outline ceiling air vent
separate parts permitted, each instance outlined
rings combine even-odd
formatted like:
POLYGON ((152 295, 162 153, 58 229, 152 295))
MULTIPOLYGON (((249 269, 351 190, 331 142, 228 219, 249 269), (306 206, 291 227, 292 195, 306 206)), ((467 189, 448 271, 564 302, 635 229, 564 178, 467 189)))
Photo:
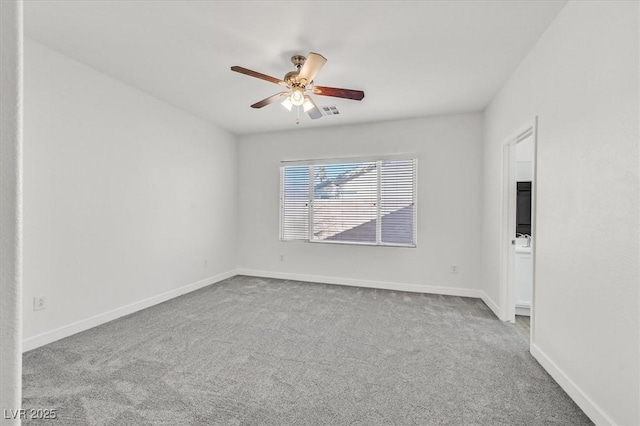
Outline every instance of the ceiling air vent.
POLYGON ((340 113, 337 108, 336 106, 321 106, 320 109, 323 115, 328 116, 335 115, 339 115, 340 113))

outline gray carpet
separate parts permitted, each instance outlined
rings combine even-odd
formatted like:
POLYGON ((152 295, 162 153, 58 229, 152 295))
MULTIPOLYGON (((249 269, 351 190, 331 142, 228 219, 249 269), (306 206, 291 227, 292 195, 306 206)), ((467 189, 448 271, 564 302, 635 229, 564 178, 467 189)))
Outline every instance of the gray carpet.
POLYGON ((499 322, 482 302, 476 299, 367 289, 238 276, 200 290, 31 351, 24 355, 23 408, 57 408, 59 425, 140 425, 155 424, 308 425, 312 424, 409 425, 579 425, 592 423, 528 353, 528 343, 512 325, 499 322))

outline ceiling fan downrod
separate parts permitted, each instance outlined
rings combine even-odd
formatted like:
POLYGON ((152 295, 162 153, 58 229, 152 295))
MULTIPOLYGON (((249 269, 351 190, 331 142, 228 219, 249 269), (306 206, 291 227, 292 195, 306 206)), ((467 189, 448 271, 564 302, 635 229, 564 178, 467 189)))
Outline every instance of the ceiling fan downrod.
POLYGON ((295 67, 299 70, 301 69, 301 68, 304 64, 306 60, 306 57, 301 55, 295 55, 291 57, 291 61, 295 67))

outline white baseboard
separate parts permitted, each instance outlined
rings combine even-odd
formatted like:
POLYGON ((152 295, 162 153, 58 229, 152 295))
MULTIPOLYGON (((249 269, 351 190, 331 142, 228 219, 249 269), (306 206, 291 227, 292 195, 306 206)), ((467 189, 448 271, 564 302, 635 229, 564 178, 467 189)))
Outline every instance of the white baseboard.
POLYGON ((121 317, 141 310, 218 282, 236 275, 236 270, 233 270, 213 276, 149 298, 93 316, 23 340, 22 349, 25 352, 100 325, 121 317))
POLYGON ((493 312, 501 321, 506 321, 506 319, 502 317, 500 308, 499 308, 498 304, 493 301, 485 292, 481 292, 481 296, 480 297, 482 300, 493 312))
POLYGON ((531 343, 530 350, 532 355, 540 364, 562 388, 596 425, 615 425, 616 423, 597 405, 561 370, 559 366, 552 361, 535 343, 531 343))
POLYGON ((458 288, 439 286, 434 286, 406 283, 354 279, 292 273, 260 270, 245 269, 239 268, 236 273, 240 275, 300 281, 349 286, 390 290, 410 292, 436 294, 477 298, 482 298, 482 292, 476 289, 458 288))
MULTIPOLYGON (((242 268, 225 272, 137 302, 100 314, 73 323, 23 340, 22 350, 25 352, 97 326, 121 317, 155 305, 237 275, 271 278, 380 289, 479 298, 490 308, 499 319, 504 320, 501 316, 499 306, 485 292, 476 289, 458 288, 380 281, 353 279, 281 272, 246 269, 242 268)), ((596 425, 615 425, 614 421, 583 392, 539 347, 532 343, 530 349, 531 354, 576 403, 596 425)))

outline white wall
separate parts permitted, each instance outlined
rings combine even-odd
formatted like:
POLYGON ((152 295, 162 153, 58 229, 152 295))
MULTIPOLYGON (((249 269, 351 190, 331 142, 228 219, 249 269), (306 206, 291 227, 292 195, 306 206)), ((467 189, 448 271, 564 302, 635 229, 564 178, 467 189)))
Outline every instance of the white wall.
POLYGON ((23 50, 23 6, 21 1, 0 1, 0 62, 2 66, 0 78, 0 230, 0 342, 0 409, 3 413, 1 424, 20 424, 19 420, 11 419, 10 410, 17 410, 21 407, 22 361, 21 351, 22 321, 21 308, 22 292, 22 231, 21 227, 22 187, 21 175, 23 84, 22 78, 23 50))
POLYGON ((483 288, 496 301, 499 296, 499 247, 502 141, 534 116, 538 115, 537 211, 535 285, 532 353, 597 424, 640 425, 639 228, 639 83, 638 2, 569 2, 487 109, 485 115, 483 251, 484 257, 483 288))
POLYGON ((24 336, 27 349, 157 302, 231 274, 235 269, 236 146, 234 137, 203 121, 28 39, 25 45, 25 75, 24 230, 24 336), (44 311, 33 312, 33 296, 46 296, 48 306, 44 311))
POLYGON ((478 296, 480 215, 482 114, 461 115, 398 121, 373 124, 291 131, 241 137, 239 145, 239 250, 238 261, 241 272, 262 275, 321 281, 326 282, 478 296), (281 160, 292 160, 353 157, 391 154, 418 153, 418 248, 397 248, 279 241, 279 168, 281 160), (452 264, 458 265, 459 272, 453 275, 449 269, 452 264), (278 260, 281 254, 285 256, 285 262, 278 260))

